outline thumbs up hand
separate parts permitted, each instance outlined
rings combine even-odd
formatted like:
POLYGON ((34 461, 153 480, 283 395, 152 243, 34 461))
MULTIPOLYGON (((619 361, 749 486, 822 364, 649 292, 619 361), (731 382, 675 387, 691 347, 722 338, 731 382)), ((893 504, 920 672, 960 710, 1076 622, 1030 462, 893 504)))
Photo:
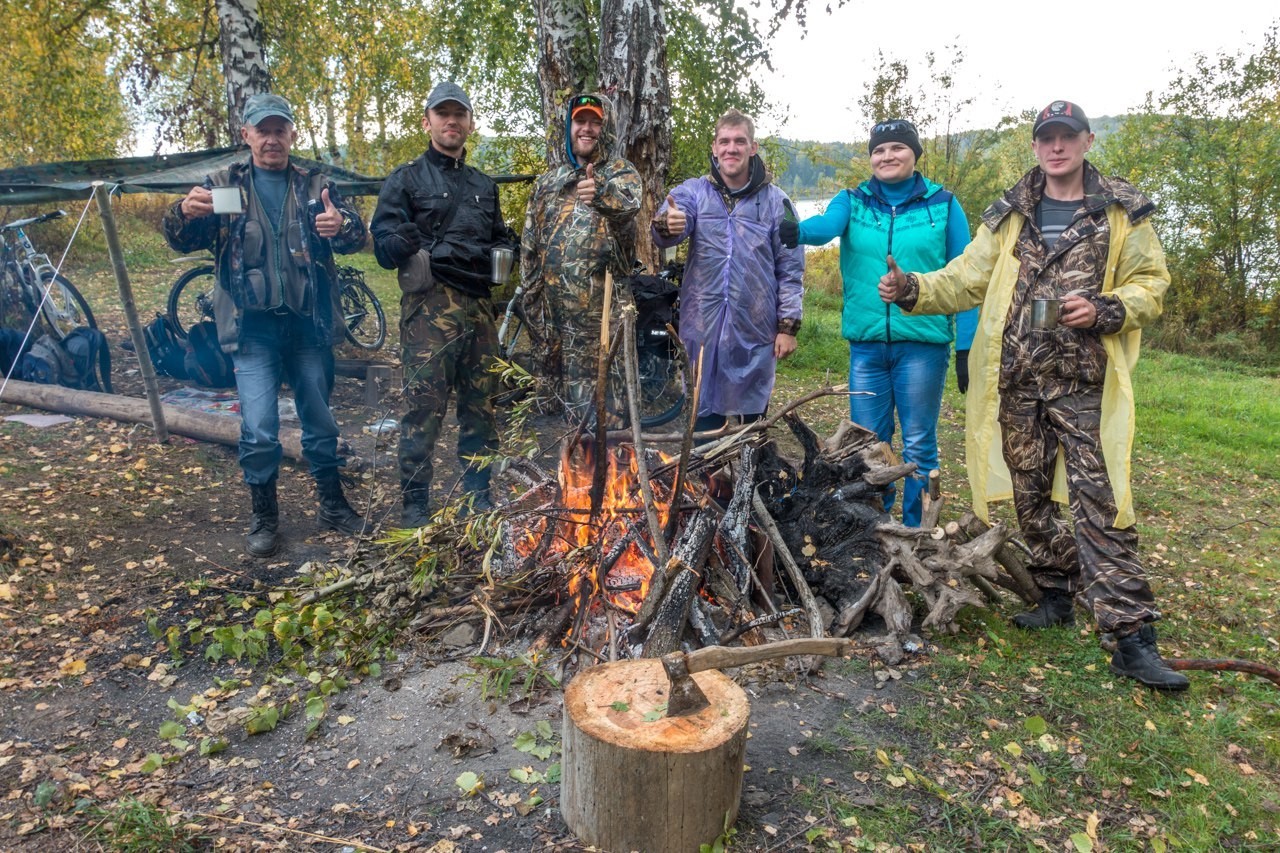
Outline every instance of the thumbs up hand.
POLYGON ((799 220, 789 198, 783 198, 784 214, 779 226, 778 232, 780 241, 785 248, 795 248, 799 242, 799 220))
POLYGON ((597 189, 593 164, 588 163, 585 169, 585 176, 576 184, 576 192, 577 200, 584 204, 588 204, 595 200, 597 189))
POLYGON ((344 216, 341 210, 336 207, 330 197, 328 187, 322 189, 321 198, 324 210, 315 216, 315 231, 321 237, 327 239, 337 236, 341 230, 344 222, 344 216))
POLYGON ((666 217, 666 226, 667 230, 670 235, 683 235, 687 225, 687 216, 678 206, 673 196, 668 194, 666 201, 667 206, 666 217))
POLYGON ((881 298, 885 303, 894 303, 903 295, 907 284, 906 277, 893 259, 892 255, 888 255, 886 259, 888 271, 880 280, 878 287, 878 291, 881 298))

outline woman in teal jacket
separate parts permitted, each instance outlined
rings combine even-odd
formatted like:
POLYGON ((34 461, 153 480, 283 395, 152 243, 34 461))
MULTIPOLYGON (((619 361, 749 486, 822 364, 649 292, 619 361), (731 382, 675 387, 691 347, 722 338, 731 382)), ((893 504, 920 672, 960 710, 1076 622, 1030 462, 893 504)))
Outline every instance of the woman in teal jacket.
MULTIPOLYGON (((967 352, 976 327, 977 308, 956 316, 909 316, 880 300, 876 286, 887 269, 886 257, 891 254, 902 268, 924 272, 939 269, 963 251, 970 239, 967 219, 953 195, 914 170, 922 151, 916 128, 908 121, 897 119, 877 123, 871 130, 869 148, 873 177, 855 189, 842 191, 831 200, 824 213, 799 223, 799 243, 820 246, 839 236, 843 289, 842 334, 850 343, 850 416, 853 421, 875 432, 882 441, 890 442, 895 431, 895 412, 902 431, 903 460, 917 464, 917 471, 904 483, 903 522, 910 527, 920 525, 923 493, 929 472, 938 467, 937 424, 952 340, 956 341, 958 382, 962 393, 967 389, 967 352)), ((896 491, 891 488, 885 496, 885 511, 892 509, 896 491)))

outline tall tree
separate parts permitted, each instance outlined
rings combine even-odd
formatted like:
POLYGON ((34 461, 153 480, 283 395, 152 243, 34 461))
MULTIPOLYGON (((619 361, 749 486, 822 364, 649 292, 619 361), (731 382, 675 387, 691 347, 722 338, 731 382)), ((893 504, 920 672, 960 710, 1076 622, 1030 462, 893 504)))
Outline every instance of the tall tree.
POLYGON ((1100 163, 1132 178, 1161 207, 1155 224, 1167 251, 1174 283, 1167 297, 1166 311, 1191 329, 1206 334, 1254 331, 1272 348, 1280 344, 1280 47, 1274 26, 1254 52, 1195 56, 1191 70, 1178 73, 1162 95, 1149 95, 1142 113, 1128 118, 1102 147, 1100 163))
POLYGON ((262 23, 260 19, 257 0, 217 0, 220 45, 223 75, 226 85, 230 139, 239 141, 241 120, 246 101, 254 95, 270 90, 270 76, 266 65, 262 23))

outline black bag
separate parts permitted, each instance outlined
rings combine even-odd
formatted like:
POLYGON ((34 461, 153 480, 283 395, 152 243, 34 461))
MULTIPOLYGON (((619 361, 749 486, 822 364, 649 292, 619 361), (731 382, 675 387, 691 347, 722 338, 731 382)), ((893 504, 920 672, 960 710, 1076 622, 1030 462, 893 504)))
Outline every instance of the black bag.
POLYGON ((62 347, 71 359, 73 367, 71 376, 63 377, 62 384, 72 388, 99 392, 112 393, 110 352, 108 343, 102 332, 95 328, 87 327, 78 327, 69 333, 62 343, 62 347))
POLYGON ((17 369, 21 358, 29 349, 31 341, 23 331, 15 329, 8 329, 0 328, 0 376, 9 376, 12 370, 13 375, 21 378, 21 370, 17 369))
POLYGON ((156 372, 176 379, 185 380, 189 378, 185 365, 186 350, 177 337, 166 315, 157 313, 155 319, 143 329, 143 333, 148 352, 156 372))
POLYGON ((189 379, 204 387, 218 389, 235 387, 234 365, 230 356, 223 352, 218 341, 216 323, 212 321, 203 321, 192 326, 188 333, 188 351, 185 356, 184 364, 189 379))
POLYGON ((679 287, 664 277, 647 275, 635 275, 626 279, 634 298, 637 310, 636 331, 638 348, 651 347, 669 357, 675 356, 675 348, 666 326, 678 327, 678 311, 676 304, 679 294, 679 287))

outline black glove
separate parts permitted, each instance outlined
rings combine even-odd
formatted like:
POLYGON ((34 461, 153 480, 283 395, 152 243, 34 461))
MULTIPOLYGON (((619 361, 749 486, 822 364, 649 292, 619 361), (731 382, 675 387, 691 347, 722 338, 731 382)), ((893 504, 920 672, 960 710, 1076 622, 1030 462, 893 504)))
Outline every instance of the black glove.
POLYGON ((956 361, 955 366, 958 388, 961 394, 966 393, 969 383, 969 373, 967 360, 969 354, 969 350, 956 350, 956 361))
POLYGON ((779 225, 779 240, 785 248, 795 248, 799 241, 799 223, 794 209, 790 200, 784 197, 784 216, 779 225))
POLYGON ((406 246, 405 256, 407 257, 412 255, 419 251, 422 245, 422 234, 416 223, 412 222, 406 222, 397 227, 395 235, 403 240, 406 246))

